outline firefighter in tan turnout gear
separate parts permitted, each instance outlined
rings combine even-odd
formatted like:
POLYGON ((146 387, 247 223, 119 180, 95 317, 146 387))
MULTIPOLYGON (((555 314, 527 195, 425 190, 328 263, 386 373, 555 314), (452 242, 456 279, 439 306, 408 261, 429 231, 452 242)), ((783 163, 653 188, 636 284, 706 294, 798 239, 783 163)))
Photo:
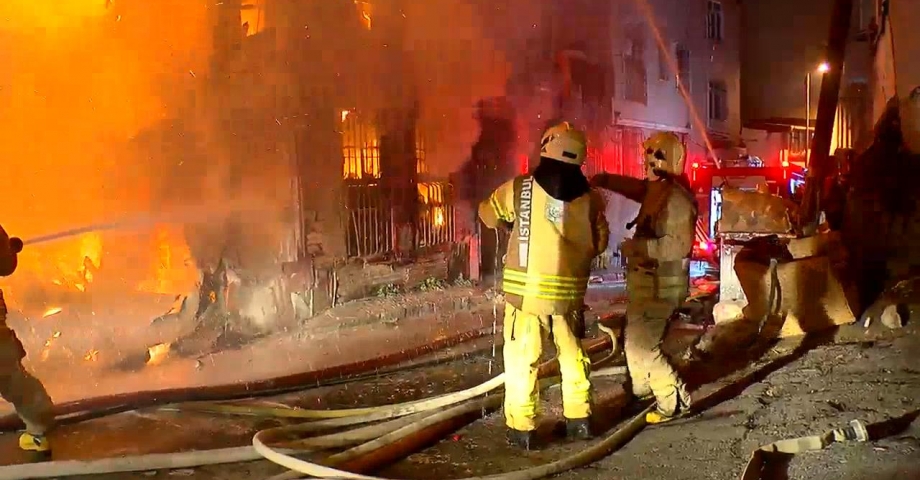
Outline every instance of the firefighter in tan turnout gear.
MULTIPOLYGON (((50 445, 45 435, 52 426, 54 421, 51 399, 41 382, 25 370, 21 362, 25 356, 25 351, 21 342, 7 324, 7 310, 2 291, 0 291, 0 397, 11 403, 26 426, 26 432, 21 435, 19 441, 19 447, 30 455, 30 460, 45 460, 50 458, 51 450, 50 445)), ((5 230, 0 226, 0 277, 10 276, 16 269, 18 264, 18 254, 22 249, 22 241, 17 238, 10 238, 5 230)))
POLYGON ((644 398, 654 395, 658 408, 646 416, 647 423, 654 424, 670 420, 689 406, 690 400, 685 385, 660 349, 669 321, 689 294, 689 265, 697 217, 697 206, 684 172, 685 150, 679 138, 673 133, 656 133, 644 142, 646 180, 612 174, 599 174, 592 179, 592 185, 613 191, 641 204, 637 218, 626 227, 636 227, 634 235, 621 244, 621 255, 626 259, 627 305, 627 318, 625 330, 625 349, 633 396, 644 398))
POLYGON ((563 413, 567 421, 567 436, 576 439, 590 439, 589 418, 591 414, 589 373, 590 361, 581 348, 580 340, 585 334, 576 327, 582 311, 592 260, 607 249, 609 234, 602 194, 593 190, 581 170, 587 148, 585 134, 565 123, 547 129, 542 138, 540 163, 532 175, 518 176, 499 187, 479 207, 480 219, 490 228, 511 228, 503 275, 503 289, 506 301, 504 320, 505 414, 509 443, 525 449, 532 449, 538 401, 537 369, 544 339, 551 336, 556 346, 562 379, 563 413))

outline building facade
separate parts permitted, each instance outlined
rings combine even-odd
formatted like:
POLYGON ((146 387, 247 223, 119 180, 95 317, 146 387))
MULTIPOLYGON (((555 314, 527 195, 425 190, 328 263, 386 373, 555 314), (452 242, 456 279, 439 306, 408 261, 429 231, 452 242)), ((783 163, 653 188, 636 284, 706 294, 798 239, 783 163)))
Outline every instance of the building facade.
MULTIPOLYGON (((609 8, 603 16, 589 10, 597 6, 585 5, 573 16, 573 3, 566 5, 568 15, 556 15, 556 19, 594 18, 586 27, 568 28, 565 24, 552 29, 556 33, 553 39, 556 50, 573 49, 593 68, 583 68, 585 80, 575 79, 576 69, 572 69, 571 94, 565 97, 564 117, 587 129, 592 142, 585 170, 589 175, 606 172, 642 177, 644 173, 642 143, 651 134, 662 131, 676 132, 685 142, 688 154, 686 167, 737 158, 741 155, 740 66, 740 3, 735 0, 618 0, 608 3, 609 8), (599 78, 603 79, 602 89, 593 84, 599 78), (584 95, 600 90, 600 94, 584 95)), ((624 227, 636 215, 638 204, 616 196, 608 196, 608 215, 611 225, 611 249, 630 233, 624 227)))
POLYGON ((691 1, 653 0, 647 2, 627 0, 614 3, 613 17, 618 19, 613 35, 616 94, 612 101, 613 115, 611 130, 627 137, 636 134, 642 138, 652 131, 668 130, 683 134, 687 140, 690 163, 711 161, 713 156, 720 158, 734 156, 740 132, 740 5, 736 0, 695 0, 691 1))
MULTIPOLYGON (((451 183, 428 176, 425 125, 419 114, 418 70, 402 41, 408 37, 402 10, 368 2, 301 2, 294 0, 232 0, 214 7, 215 54, 199 110, 213 111, 214 139, 234 161, 224 181, 227 190, 267 189, 292 199, 293 208, 283 209, 276 235, 260 235, 258 240, 281 246, 276 260, 283 262, 305 261, 331 268, 350 258, 375 259, 455 243, 458 237, 451 183)), ((495 21, 482 35, 491 36, 509 65, 503 97, 483 98, 478 110, 510 120, 482 122, 483 129, 496 124, 507 125, 514 144, 483 148, 487 143, 502 144, 482 134, 482 145, 471 147, 470 157, 492 159, 495 147, 509 167, 500 169, 506 177, 532 169, 539 135, 549 122, 565 119, 587 130, 591 142, 586 174, 609 172, 643 176, 642 141, 657 130, 679 133, 689 148, 688 165, 737 156, 740 125, 739 3, 735 0, 619 0, 601 3, 585 0, 525 2, 473 2, 474 15, 487 20, 500 3, 511 22, 527 9, 530 27, 509 32, 504 21, 495 21)), ((612 196, 608 206, 614 246, 627 234, 625 226, 639 206, 612 196)))

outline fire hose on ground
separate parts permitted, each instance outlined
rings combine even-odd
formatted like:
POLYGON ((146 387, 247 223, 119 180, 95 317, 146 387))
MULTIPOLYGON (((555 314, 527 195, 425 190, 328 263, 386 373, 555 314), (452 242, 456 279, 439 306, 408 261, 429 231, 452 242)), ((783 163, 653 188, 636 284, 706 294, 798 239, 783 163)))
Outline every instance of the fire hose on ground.
MULTIPOLYGON (((498 395, 470 401, 503 386, 503 375, 467 390, 401 404, 357 409, 329 410, 261 409, 220 404, 199 406, 197 410, 205 410, 252 414, 267 413, 280 417, 318 420, 297 425, 273 428, 259 432, 253 439, 253 446, 83 461, 57 461, 0 467, 0 480, 31 478, 40 478, 182 468, 265 459, 294 470, 287 478, 295 478, 301 474, 329 478, 375 478, 297 459, 291 455, 338 447, 357 446, 328 458, 332 465, 350 470, 367 471, 404 456, 409 447, 419 448, 427 433, 438 432, 442 438, 446 426, 451 431, 470 423, 468 419, 460 423, 451 421, 498 407, 502 397, 498 395), (315 437, 295 442, 296 449, 271 447, 267 444, 283 434, 318 432, 332 428, 372 424, 354 430, 315 437)), ((608 454, 626 442, 645 425, 644 412, 600 442, 574 456, 542 466, 521 471, 487 477, 496 480, 520 480, 540 478, 591 463, 608 454)), ((587 353, 596 353, 611 345, 612 336, 590 340, 585 346, 587 353)), ((540 366, 541 379, 550 375, 554 366, 552 361, 540 366)), ((598 371, 594 375, 623 373, 626 369, 616 367, 598 371)), ((609 360, 616 354, 616 350, 599 363, 609 360)))
MULTIPOLYGON (((0 480, 11 480, 183 468, 266 459, 291 470, 271 480, 289 480, 307 475, 322 478, 387 480, 363 474, 402 458, 460 428, 498 406, 502 397, 498 395, 473 400, 499 388, 503 383, 501 375, 482 384, 459 392, 394 405, 340 410, 304 410, 240 406, 223 404, 189 404, 180 409, 310 420, 316 421, 290 426, 278 427, 258 432, 253 439, 254 446, 84 461, 61 461, 0 467, 0 480), (276 444, 278 437, 294 434, 313 433, 333 428, 369 424, 353 430, 276 444), (350 446, 354 447, 327 458, 324 465, 297 459, 294 455, 350 446)), ((653 409, 652 405, 598 442, 577 454, 551 463, 519 471, 472 478, 462 480, 528 480, 541 478, 591 464, 621 447, 645 426, 645 413, 653 409)), ((768 466, 771 453, 792 454, 822 449, 833 443, 849 440, 868 441, 866 429, 859 421, 853 421, 848 428, 833 430, 824 434, 774 442, 755 451, 742 476, 742 480, 759 480, 768 466)), ((585 346, 587 353, 595 353, 606 348, 612 338, 614 351, 597 365, 613 359, 617 352, 616 337, 610 329, 601 327, 610 336, 589 341, 585 346)), ((594 376, 624 373, 623 366, 595 371, 594 376)), ((553 361, 540 366, 541 379, 552 373, 553 361)))

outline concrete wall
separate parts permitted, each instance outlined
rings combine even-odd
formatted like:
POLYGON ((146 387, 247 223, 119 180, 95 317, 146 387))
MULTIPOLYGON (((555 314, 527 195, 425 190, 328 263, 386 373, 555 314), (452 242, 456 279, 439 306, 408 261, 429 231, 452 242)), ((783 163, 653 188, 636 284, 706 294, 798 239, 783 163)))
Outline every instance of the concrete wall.
MULTIPOLYGON (((749 121, 773 118, 805 119, 806 73, 815 71, 823 60, 830 24, 830 17, 834 0, 747 0, 742 5, 742 58, 741 67, 743 82, 741 87, 743 119, 749 121)), ((869 68, 869 48, 867 43, 851 41, 847 50, 844 84, 867 81, 869 68)), ((874 11, 874 0, 855 0, 852 28, 854 34, 868 26, 874 11)), ((815 114, 820 83, 819 75, 813 73, 811 119, 815 114)))
POLYGON ((893 35, 897 76, 897 94, 906 95, 914 88, 920 84, 920 62, 916 61, 920 53, 920 33, 916 26, 916 21, 920 16, 920 2, 913 0, 891 0, 890 14, 891 30, 893 35))
POLYGON ((884 111, 886 103, 895 95, 906 95, 914 88, 920 84, 920 65, 915 60, 920 49, 920 34, 913 25, 914 21, 920 14, 920 3, 910 0, 890 0, 890 14, 885 25, 881 25, 881 29, 873 61, 874 72, 872 90, 871 123, 877 121, 884 111))

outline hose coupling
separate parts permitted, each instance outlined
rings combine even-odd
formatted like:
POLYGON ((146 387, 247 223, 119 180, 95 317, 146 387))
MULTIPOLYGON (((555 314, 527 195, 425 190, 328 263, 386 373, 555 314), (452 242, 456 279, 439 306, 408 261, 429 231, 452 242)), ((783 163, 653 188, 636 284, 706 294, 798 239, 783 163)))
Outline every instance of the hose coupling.
POLYGON ((849 426, 834 431, 835 441, 850 441, 865 442, 869 440, 868 432, 866 427, 860 420, 852 420, 849 424, 849 426))

